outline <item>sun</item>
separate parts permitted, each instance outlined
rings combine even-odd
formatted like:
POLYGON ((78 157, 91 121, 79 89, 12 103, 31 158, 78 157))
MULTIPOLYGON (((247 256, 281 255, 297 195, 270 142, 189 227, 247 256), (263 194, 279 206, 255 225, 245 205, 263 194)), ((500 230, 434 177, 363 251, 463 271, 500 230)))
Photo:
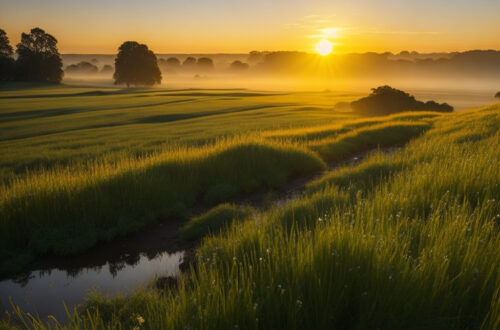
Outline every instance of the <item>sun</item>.
POLYGON ((320 55, 325 56, 331 53, 332 51, 333 45, 329 40, 325 39, 322 39, 317 43, 316 48, 317 51, 320 55))

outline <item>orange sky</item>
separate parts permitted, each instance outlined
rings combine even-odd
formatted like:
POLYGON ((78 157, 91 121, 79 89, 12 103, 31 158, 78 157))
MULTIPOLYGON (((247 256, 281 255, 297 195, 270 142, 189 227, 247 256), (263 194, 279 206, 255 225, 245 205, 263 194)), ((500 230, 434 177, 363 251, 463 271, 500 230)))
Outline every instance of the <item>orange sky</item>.
POLYGON ((5 29, 13 45, 19 41, 21 32, 25 32, 37 25, 58 38, 61 53, 115 53, 119 45, 126 40, 135 40, 146 44, 157 53, 246 53, 252 50, 283 50, 314 51, 316 43, 323 37, 335 44, 334 51, 340 53, 352 52, 416 50, 422 52, 466 50, 471 49, 500 49, 500 21, 497 16, 500 11, 500 1, 482 0, 422 0, 418 1, 390 0, 329 1, 323 0, 255 0, 251 2, 240 0, 191 0, 187 1, 151 0, 140 1, 124 0, 119 1, 97 0, 78 1, 74 0, 3 0, 0 4, 0 28, 5 29))

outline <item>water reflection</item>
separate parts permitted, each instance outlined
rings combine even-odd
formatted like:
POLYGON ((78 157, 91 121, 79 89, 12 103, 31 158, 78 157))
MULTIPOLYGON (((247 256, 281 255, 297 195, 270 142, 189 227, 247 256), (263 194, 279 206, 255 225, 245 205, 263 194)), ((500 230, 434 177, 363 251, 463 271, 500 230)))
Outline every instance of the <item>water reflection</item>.
POLYGON ((98 266, 64 269, 56 268, 44 270, 37 270, 16 278, 0 281, 0 298, 3 309, 11 309, 9 298, 26 312, 37 313, 43 318, 53 315, 60 319, 65 319, 64 302, 70 310, 84 299, 90 290, 95 290, 103 294, 110 295, 131 292, 139 286, 147 285, 155 276, 177 276, 184 254, 184 250, 172 253, 155 253, 150 257, 147 253, 137 254, 124 254, 117 260, 98 266))

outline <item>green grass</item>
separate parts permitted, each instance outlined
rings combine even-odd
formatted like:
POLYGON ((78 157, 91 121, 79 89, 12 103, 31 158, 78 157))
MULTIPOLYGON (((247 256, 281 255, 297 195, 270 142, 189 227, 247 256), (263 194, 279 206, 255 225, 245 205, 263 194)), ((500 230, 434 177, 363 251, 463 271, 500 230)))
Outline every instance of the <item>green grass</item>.
POLYGON ((238 220, 242 220, 247 218, 255 211, 250 207, 243 207, 236 205, 227 203, 223 203, 205 213, 190 220, 182 227, 179 233, 181 238, 188 240, 198 240, 210 234, 218 233, 223 229, 230 226, 233 221, 238 220))
POLYGON ((135 158, 183 147, 201 146, 215 143, 217 139, 257 133, 263 131, 311 126, 357 117, 353 114, 331 110, 337 100, 352 100, 359 96, 355 94, 325 93, 282 93, 254 92, 243 90, 193 90, 173 91, 158 89, 134 89, 126 90, 55 86, 28 89, 0 89, 0 165, 0 181, 9 182, 30 171, 44 170, 63 165, 73 166, 96 160, 116 161, 125 158, 135 158))
POLYGON ((0 243, 3 271, 9 270, 17 260, 17 254, 21 253, 23 260, 27 251, 34 255, 44 253, 71 254, 92 246, 99 240, 107 240, 133 231, 149 223, 172 216, 185 216, 188 210, 200 198, 209 206, 240 194, 264 188, 276 188, 282 185, 291 177, 324 169, 326 165, 319 157, 306 149, 265 141, 236 141, 218 142, 218 145, 155 155, 141 160, 126 160, 116 164, 99 164, 81 171, 74 168, 64 168, 27 177, 1 190, 0 221, 0 243))
POLYGON ((325 106, 332 99, 350 97, 327 93, 300 93, 286 94, 239 91, 222 91, 109 90, 99 91, 82 88, 53 87, 45 89, 35 88, 24 93, 16 91, 0 91, 0 100, 7 102, 0 115, 4 116, 4 140, 0 145, 7 156, 0 161, 4 183, 0 187, 0 273, 15 272, 39 254, 74 254, 103 241, 135 231, 149 223, 174 217, 191 217, 190 209, 198 203, 211 206, 251 192, 277 189, 293 177, 324 170, 326 161, 345 159, 353 153, 404 142, 428 129, 438 115, 426 112, 375 118, 357 118, 351 113, 337 113, 325 106), (177 115, 189 116, 166 123, 147 122, 147 118, 177 115), (173 101, 196 98, 188 105, 173 101), (176 136, 180 141, 174 142, 166 136, 176 136), (97 123, 103 127, 88 129, 97 123), (189 127, 191 134, 186 134, 185 127, 189 127), (193 142, 192 136, 196 136, 199 142, 193 142))
MULTIPOLYGON (((220 234, 207 238, 197 250, 197 262, 180 280, 178 289, 171 291, 139 290, 127 297, 107 298, 97 295, 89 297, 80 315, 75 312, 68 325, 54 328, 141 328, 253 329, 377 329, 497 329, 500 325, 500 204, 498 197, 500 193, 500 113, 498 105, 477 110, 466 111, 436 118, 428 131, 401 149, 389 154, 375 154, 357 165, 338 169, 310 184, 304 197, 264 213, 257 218, 235 223, 220 234)), ((28 316, 18 310, 17 315, 30 326, 41 329, 49 326, 42 321, 28 316)))
MULTIPOLYGON (((181 277, 178 289, 171 291, 139 290, 126 297, 108 298, 93 294, 86 302, 81 314, 71 314, 69 325, 54 328, 185 328, 214 329, 237 328, 279 329, 384 328, 491 329, 500 327, 500 202, 500 131, 499 105, 444 115, 426 112, 408 113, 376 118, 358 118, 349 113, 335 113, 326 106, 339 96, 322 93, 269 94, 240 91, 217 91, 107 90, 99 93, 83 88, 33 88, 30 92, 0 91, 2 140, 2 182, 0 189, 0 256, 2 272, 17 270, 40 253, 73 254, 104 240, 128 233, 149 223, 173 216, 189 217, 189 209, 198 202, 211 207, 242 194, 279 188, 292 177, 325 170, 327 162, 345 160, 350 155, 384 146, 407 144, 401 149, 388 153, 378 152, 354 166, 341 167, 308 184, 304 197, 245 220, 228 223, 235 218, 247 218, 244 210, 224 204, 188 222, 183 232, 189 237, 207 236, 196 252, 198 261, 181 277), (89 129, 89 123, 102 125, 89 129)), ((17 309, 16 317, 27 327, 44 329, 50 325, 17 309)))

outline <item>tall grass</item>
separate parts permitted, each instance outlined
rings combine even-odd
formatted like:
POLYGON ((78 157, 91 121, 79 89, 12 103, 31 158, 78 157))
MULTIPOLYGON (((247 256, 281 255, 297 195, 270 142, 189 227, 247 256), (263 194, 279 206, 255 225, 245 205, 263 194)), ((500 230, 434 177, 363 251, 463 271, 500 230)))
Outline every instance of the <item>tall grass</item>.
MULTIPOLYGON (((500 235, 498 228, 500 221, 500 172, 498 168, 500 161, 500 113, 497 108, 459 113, 439 118, 432 129, 402 149, 389 155, 376 155, 352 168, 342 168, 311 184, 308 195, 281 208, 273 209, 257 218, 234 225, 222 234, 206 239, 197 252, 197 262, 181 280, 177 290, 163 291, 140 290, 128 296, 114 299, 94 295, 86 302, 82 315, 74 314, 69 324, 58 328, 130 328, 138 326, 149 329, 169 328, 216 329, 241 328, 254 329, 368 329, 496 329, 500 323, 500 235)), ((36 329, 48 327, 41 320, 31 319, 18 310, 18 316, 36 329)))
POLYGON ((217 233, 230 226, 233 221, 238 220, 243 220, 250 217, 255 211, 254 209, 248 206, 244 207, 227 203, 223 203, 211 209, 207 212, 188 221, 179 231, 180 237, 185 240, 199 240, 205 236, 217 233))
POLYGON ((214 146, 160 154, 140 160, 127 160, 114 164, 97 164, 89 169, 82 170, 68 168, 29 175, 1 191, 0 210, 0 245, 5 269, 13 266, 9 261, 9 255, 19 250, 24 252, 70 254, 91 246, 98 240, 107 240, 134 230, 148 223, 171 216, 186 216, 188 208, 200 199, 208 205, 223 201, 238 194, 264 188, 276 188, 285 183, 291 176, 325 169, 325 164, 318 156, 304 148, 272 142, 249 140, 221 141, 214 146))
POLYGON ((106 158, 97 161, 77 162, 68 166, 53 166, 49 169, 28 172, 9 183, 0 186, 0 273, 15 272, 37 255, 49 253, 63 255, 73 254, 95 245, 99 241, 108 240, 134 231, 150 223, 171 217, 187 217, 191 208, 198 202, 208 206, 228 201, 236 196, 261 189, 275 189, 283 185, 293 176, 324 170, 326 166, 325 162, 342 160, 352 154, 380 146, 400 144, 430 128, 436 115, 431 113, 403 114, 371 119, 347 121, 343 129, 350 132, 328 136, 329 130, 304 141, 262 134, 216 139, 214 143, 195 148, 179 147, 158 152, 144 157, 106 158))

